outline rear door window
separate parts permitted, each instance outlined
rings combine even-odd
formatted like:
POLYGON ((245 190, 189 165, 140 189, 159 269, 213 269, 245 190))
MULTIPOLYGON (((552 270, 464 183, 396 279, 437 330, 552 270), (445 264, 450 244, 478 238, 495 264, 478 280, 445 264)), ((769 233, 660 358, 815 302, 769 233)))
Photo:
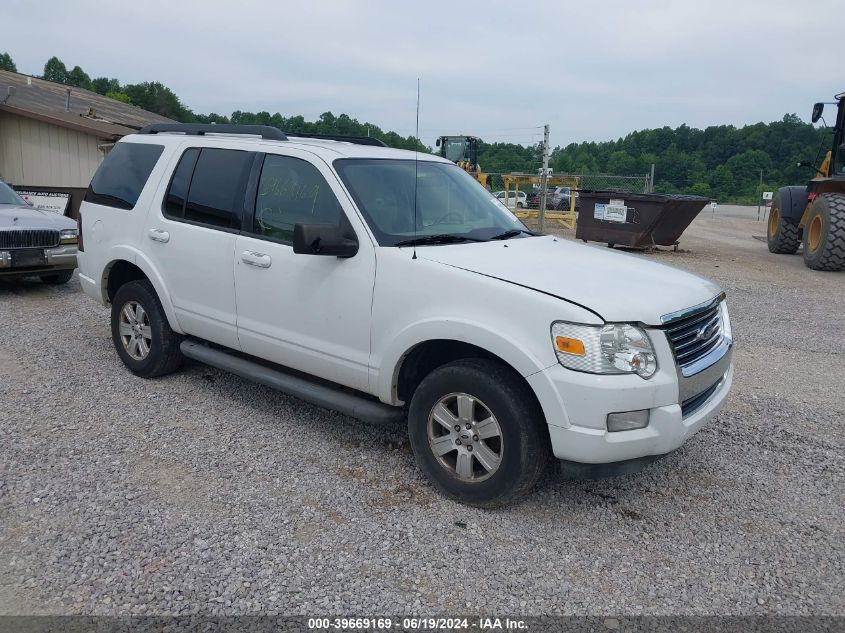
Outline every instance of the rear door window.
POLYGON ((182 155, 172 177, 162 203, 163 214, 172 219, 209 226, 236 230, 240 228, 246 185, 255 154, 246 151, 212 148, 189 148, 182 155))
POLYGON ((86 202, 122 209, 130 210, 134 208, 151 173, 163 150, 163 145, 123 142, 115 145, 98 169, 91 182, 84 198, 86 202))
POLYGON ((202 148, 193 171, 184 212, 184 220, 221 228, 240 229, 245 189, 253 159, 253 154, 246 151, 211 148, 202 148))

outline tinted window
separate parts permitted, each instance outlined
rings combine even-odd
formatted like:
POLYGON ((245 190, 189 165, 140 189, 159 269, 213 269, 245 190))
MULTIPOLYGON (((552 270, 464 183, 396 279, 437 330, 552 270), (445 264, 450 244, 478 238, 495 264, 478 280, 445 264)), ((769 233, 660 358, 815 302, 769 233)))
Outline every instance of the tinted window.
POLYGON ((185 220, 226 228, 240 228, 240 218, 243 207, 243 199, 245 186, 252 163, 253 155, 245 151, 209 148, 203 148, 197 160, 190 183, 190 188, 184 214, 185 220))
POLYGON ((296 158, 274 155, 267 155, 264 162, 257 193, 253 233, 285 241, 293 241, 293 228, 296 223, 321 223, 339 225, 342 215, 340 204, 326 181, 317 169, 308 162, 296 158))
POLYGON ((183 218, 185 203, 187 196, 188 190, 200 150, 195 148, 187 150, 183 155, 175 171, 171 181, 165 198, 164 211, 169 216, 177 218, 183 218))
POLYGON ((133 209, 157 161, 163 150, 163 146, 157 145, 125 142, 116 144, 106 157, 96 172, 86 193, 84 201, 124 209, 133 209))

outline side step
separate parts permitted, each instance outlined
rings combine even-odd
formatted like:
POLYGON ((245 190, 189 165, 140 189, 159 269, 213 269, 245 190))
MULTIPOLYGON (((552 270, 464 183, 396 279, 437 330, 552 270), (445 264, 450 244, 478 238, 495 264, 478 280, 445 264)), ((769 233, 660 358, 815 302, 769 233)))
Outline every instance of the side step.
POLYGON ((279 371, 258 363, 187 338, 179 345, 184 356, 237 375, 254 382, 259 383, 316 405, 339 412, 352 417, 377 424, 393 424, 402 422, 404 418, 402 409, 359 396, 296 376, 279 371))

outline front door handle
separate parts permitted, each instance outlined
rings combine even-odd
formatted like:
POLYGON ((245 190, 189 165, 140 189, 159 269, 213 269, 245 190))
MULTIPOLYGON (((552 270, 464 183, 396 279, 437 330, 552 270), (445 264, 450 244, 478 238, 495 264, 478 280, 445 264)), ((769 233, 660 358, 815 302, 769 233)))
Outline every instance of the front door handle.
POLYGON ((149 230, 148 235, 151 240, 163 243, 167 243, 170 238, 169 232, 153 228, 149 230))
POLYGON ((243 262, 249 265, 261 268, 268 268, 271 266, 272 260, 269 255, 251 251, 242 251, 241 258, 243 262))

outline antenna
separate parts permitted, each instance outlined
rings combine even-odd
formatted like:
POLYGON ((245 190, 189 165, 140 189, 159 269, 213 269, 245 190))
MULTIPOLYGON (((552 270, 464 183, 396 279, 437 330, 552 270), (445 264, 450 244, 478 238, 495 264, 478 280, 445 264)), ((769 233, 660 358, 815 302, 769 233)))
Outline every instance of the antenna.
POLYGON ((413 223, 414 237, 414 249, 412 259, 417 259, 416 247, 417 229, 417 200, 418 178, 418 157, 419 135, 419 109, 420 87, 420 81, 418 77, 417 82, 416 124, 415 141, 415 160, 414 164, 415 170, 414 195, 413 223))

